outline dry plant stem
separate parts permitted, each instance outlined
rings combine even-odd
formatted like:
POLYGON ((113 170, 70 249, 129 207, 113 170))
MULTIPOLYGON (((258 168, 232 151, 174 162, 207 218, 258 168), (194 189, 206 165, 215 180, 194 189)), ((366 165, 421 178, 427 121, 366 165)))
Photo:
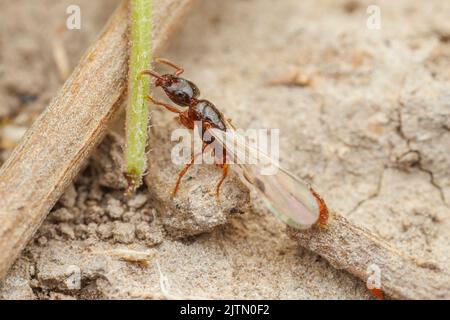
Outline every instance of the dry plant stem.
POLYGON ((153 5, 151 0, 130 0, 129 5, 130 37, 130 54, 129 67, 128 90, 128 102, 126 116, 126 146, 125 155, 126 175, 128 182, 128 193, 132 193, 142 182, 142 177, 147 167, 146 149, 148 138, 149 113, 145 97, 149 95, 150 85, 150 79, 147 77, 140 77, 140 71, 151 69, 152 53, 152 30, 153 26, 152 13, 153 5))
POLYGON ((334 212, 326 228, 317 227, 303 232, 289 228, 289 234, 303 246, 327 259, 335 268, 345 270, 365 281, 374 273, 368 270, 369 265, 373 264, 379 267, 381 278, 381 290, 390 297, 400 299, 450 299, 450 275, 447 270, 443 270, 433 263, 419 260, 401 253, 384 241, 368 231, 354 225, 341 215, 334 212))
MULTIPOLYGON (((96 42, 89 50, 58 94, 29 130, 8 160, 0 169, 0 278, 3 278, 8 270, 66 188, 76 175, 84 162, 101 139, 109 121, 118 109, 127 85, 128 57, 127 3, 125 0, 115 12, 104 30, 96 42)), ((154 50, 160 50, 174 27, 179 22, 182 15, 190 6, 191 0, 162 0, 157 2, 154 11, 154 50)))

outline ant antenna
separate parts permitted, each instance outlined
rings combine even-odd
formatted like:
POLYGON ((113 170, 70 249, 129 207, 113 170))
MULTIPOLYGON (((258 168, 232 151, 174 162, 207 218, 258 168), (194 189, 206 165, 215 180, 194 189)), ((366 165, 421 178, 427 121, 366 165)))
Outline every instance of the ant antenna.
MULTIPOLYGON (((174 75, 177 76, 178 76, 184 72, 184 69, 180 67, 172 62, 166 59, 160 58, 156 58, 155 61, 159 63, 167 65, 177 70, 175 71, 174 75)), ((144 70, 140 72, 139 76, 145 75, 149 75, 153 77, 158 79, 162 79, 162 76, 159 74, 151 70, 144 70)))
POLYGON ((139 73, 139 76, 145 75, 149 75, 153 77, 158 79, 162 79, 161 75, 160 75, 157 73, 151 70, 144 70, 139 73))
POLYGON ((155 61, 159 63, 167 65, 175 69, 175 76, 178 76, 184 72, 184 70, 183 68, 168 60, 163 58, 156 58, 155 61))

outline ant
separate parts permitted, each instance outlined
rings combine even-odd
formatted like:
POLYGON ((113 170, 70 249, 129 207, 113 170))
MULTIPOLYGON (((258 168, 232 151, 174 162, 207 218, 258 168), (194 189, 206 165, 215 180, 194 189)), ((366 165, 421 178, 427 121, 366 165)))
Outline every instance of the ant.
MULTIPOLYGON (((184 72, 184 69, 170 61, 162 58, 156 58, 156 62, 167 65, 175 69, 174 74, 165 74, 161 75, 151 70, 145 70, 141 71, 140 75, 150 75, 156 79, 155 86, 162 88, 169 99, 177 105, 188 110, 182 111, 172 105, 156 100, 151 96, 147 96, 146 99, 156 105, 161 106, 178 115, 178 121, 188 129, 193 130, 196 121, 201 122, 202 128, 201 136, 203 141, 202 154, 206 148, 213 140, 206 141, 204 134, 209 128, 216 128, 223 131, 228 130, 222 113, 216 108, 214 104, 207 100, 199 99, 200 91, 194 83, 179 76, 184 72)), ((222 167, 222 176, 216 187, 216 196, 218 199, 221 186, 228 174, 228 165, 225 160, 226 154, 225 148, 223 148, 223 161, 217 166, 222 167)), ((172 192, 172 198, 178 192, 181 181, 183 177, 194 162, 196 154, 192 154, 191 160, 180 172, 175 186, 172 192)))

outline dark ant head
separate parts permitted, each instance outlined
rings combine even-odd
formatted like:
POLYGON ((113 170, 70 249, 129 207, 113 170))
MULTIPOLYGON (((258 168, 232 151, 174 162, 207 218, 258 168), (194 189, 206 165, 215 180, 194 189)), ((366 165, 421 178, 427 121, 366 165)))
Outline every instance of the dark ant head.
POLYGON ((156 79, 155 85, 162 87, 168 97, 175 103, 180 106, 189 106, 193 99, 197 98, 200 94, 198 87, 190 81, 180 77, 170 74, 164 74, 156 79))

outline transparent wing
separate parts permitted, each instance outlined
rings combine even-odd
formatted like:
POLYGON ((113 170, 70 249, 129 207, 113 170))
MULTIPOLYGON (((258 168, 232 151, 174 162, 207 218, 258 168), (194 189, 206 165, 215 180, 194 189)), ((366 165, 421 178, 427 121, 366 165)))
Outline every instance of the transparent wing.
POLYGON ((264 200, 267 206, 273 213, 290 226, 300 229, 306 229, 310 227, 318 221, 323 202, 311 187, 306 183, 280 167, 277 162, 269 157, 266 153, 254 146, 248 143, 248 139, 235 131, 230 125, 226 132, 218 129, 209 129, 208 132, 215 138, 213 143, 218 143, 226 149, 227 157, 232 156, 234 165, 230 166, 235 170, 237 170, 242 180, 249 188, 257 191, 264 200))

